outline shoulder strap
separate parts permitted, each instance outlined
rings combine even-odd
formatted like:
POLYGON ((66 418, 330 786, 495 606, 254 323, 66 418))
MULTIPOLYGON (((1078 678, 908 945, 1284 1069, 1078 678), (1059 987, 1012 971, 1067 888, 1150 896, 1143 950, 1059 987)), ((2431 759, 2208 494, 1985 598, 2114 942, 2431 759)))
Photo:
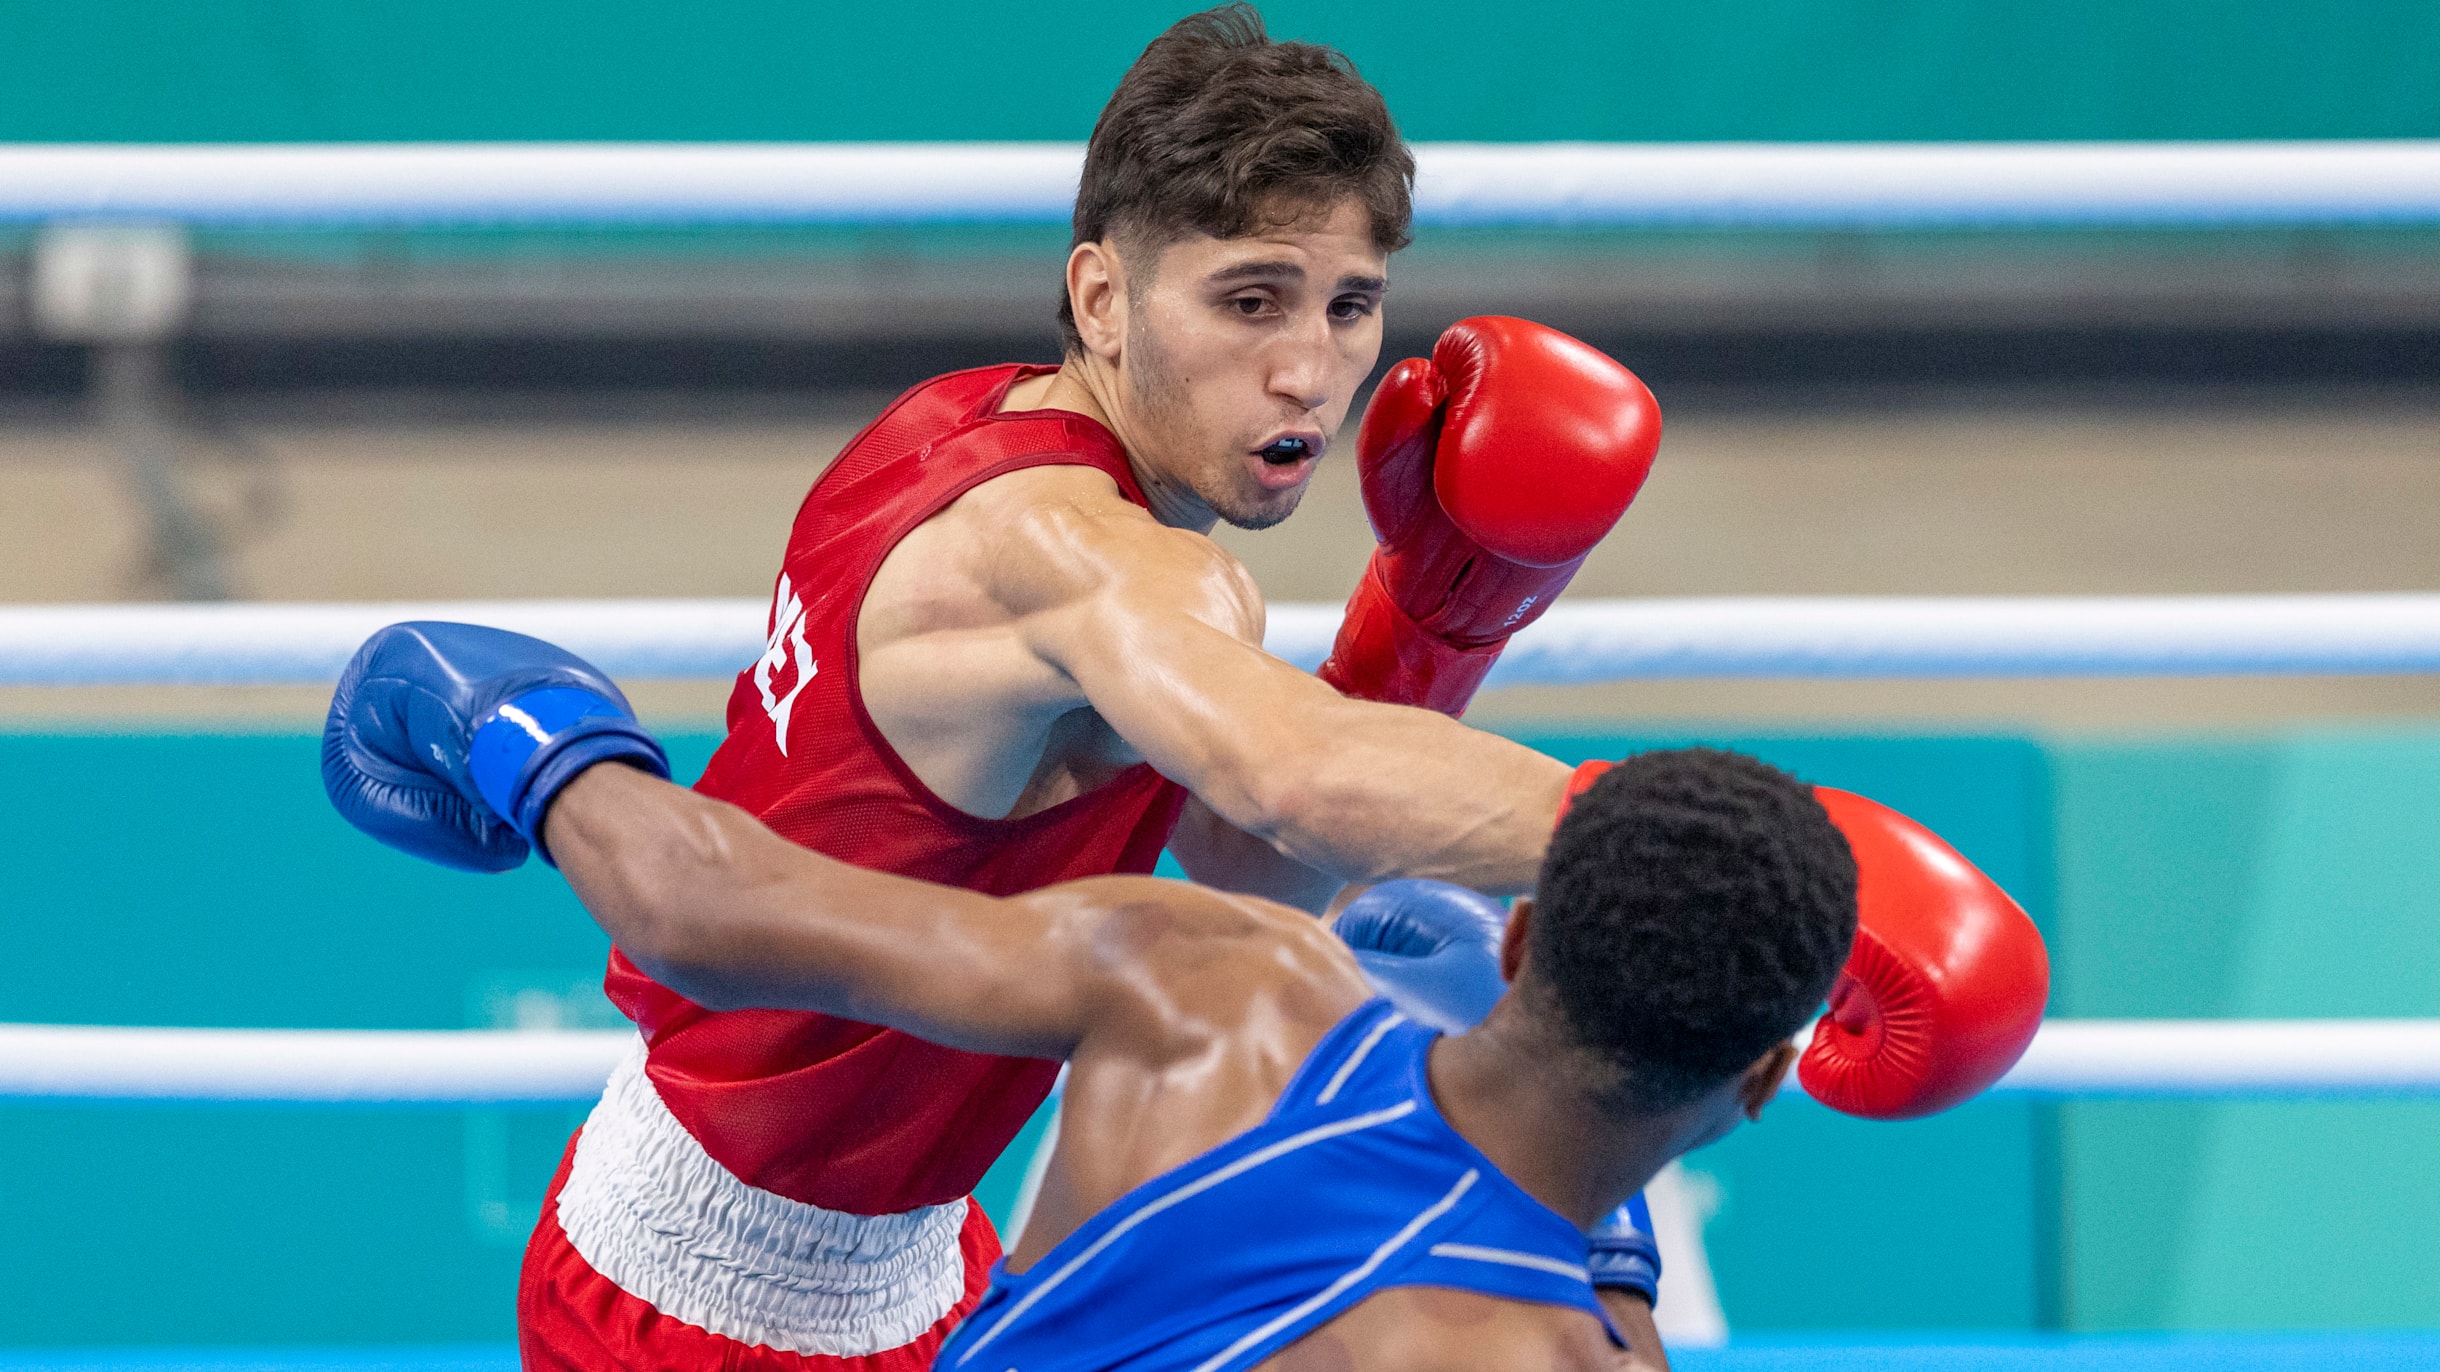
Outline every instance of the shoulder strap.
POLYGON ((1357 1008, 1330 1030, 1310 1052, 1265 1118, 1276 1121, 1291 1111, 1329 1107, 1344 1099, 1361 1071, 1381 1048, 1383 1040, 1408 1021, 1386 998, 1376 998, 1357 1008))
POLYGON ((980 414, 953 428, 916 451, 920 461, 955 453, 971 478, 984 479, 1052 459, 1062 464, 1088 466, 1104 472, 1116 483, 1125 499, 1142 507, 1148 502, 1122 446, 1106 427, 1083 415, 1061 410, 1041 410, 1002 414, 980 414))

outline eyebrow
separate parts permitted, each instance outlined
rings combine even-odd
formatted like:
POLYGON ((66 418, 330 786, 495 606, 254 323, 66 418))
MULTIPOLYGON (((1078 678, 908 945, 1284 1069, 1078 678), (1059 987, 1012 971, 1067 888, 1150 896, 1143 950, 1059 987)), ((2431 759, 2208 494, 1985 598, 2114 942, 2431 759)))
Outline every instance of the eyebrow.
POLYGON ((1257 260, 1240 263, 1215 272, 1207 279, 1213 284, 1231 284, 1243 281, 1282 279, 1302 280, 1304 273, 1303 268, 1293 262, 1276 260, 1266 261, 1257 260))
MULTIPOLYGON (((1303 280, 1305 273, 1302 267, 1293 262, 1273 260, 1244 262, 1216 271, 1207 279, 1211 285, 1222 285, 1265 280, 1303 280)), ((1372 293, 1385 293, 1387 283, 1385 277, 1353 274, 1339 278, 1337 290, 1372 293)))

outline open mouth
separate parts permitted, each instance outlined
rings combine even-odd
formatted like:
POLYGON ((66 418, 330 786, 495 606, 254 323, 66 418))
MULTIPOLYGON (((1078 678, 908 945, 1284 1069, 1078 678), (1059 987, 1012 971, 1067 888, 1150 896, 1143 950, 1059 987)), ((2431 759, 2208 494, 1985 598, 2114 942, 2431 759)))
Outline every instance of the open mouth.
POLYGON ((1291 466, 1313 455, 1311 447, 1305 439, 1294 437, 1284 437, 1256 451, 1256 455, 1265 462, 1274 466, 1291 466))

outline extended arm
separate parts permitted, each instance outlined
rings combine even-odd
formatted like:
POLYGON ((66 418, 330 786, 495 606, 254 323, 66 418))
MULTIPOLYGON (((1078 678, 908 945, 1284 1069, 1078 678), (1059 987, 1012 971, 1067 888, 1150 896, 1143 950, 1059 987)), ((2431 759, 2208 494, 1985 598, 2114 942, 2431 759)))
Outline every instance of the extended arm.
POLYGON ((1079 884, 1005 900, 854 867, 789 844, 739 809, 624 767, 597 765, 568 784, 549 809, 544 831, 549 850, 590 912, 626 955, 657 980, 710 1008, 762 1007, 813 1010, 895 1028, 969 1050, 1057 1058, 1070 1053, 1107 1002, 1102 927, 1125 902, 1093 887, 1150 885, 1118 880, 1079 884))
MULTIPOLYGON (((531 843, 559 856, 582 897, 618 943, 666 984, 715 1008, 756 1004, 814 1009, 898 1027, 963 1048, 1067 1056, 1086 1027, 1096 986, 1160 992, 1161 940, 1174 935, 1204 941, 1187 968, 1197 979, 1227 936, 1290 929, 1290 938, 1328 939, 1277 907, 1143 879, 1101 879, 1002 901, 848 867, 785 843, 742 812, 666 784, 666 760, 615 686, 585 662, 543 641, 481 626, 415 621, 377 631, 353 657, 335 689, 322 749, 324 786, 341 814, 385 843, 451 866, 499 872, 524 861, 531 843)), ((1420 772, 1449 787, 1449 756, 1476 753, 1485 772, 1504 768, 1534 826, 1520 834, 1515 808, 1479 818, 1508 848, 1478 843, 1523 880, 1566 782, 1561 765, 1420 711, 1356 704, 1200 619, 1174 611, 1145 623, 1153 663, 1202 653, 1250 678, 1246 699, 1259 713, 1268 692, 1412 729, 1360 730, 1345 751, 1383 777, 1420 772), (1394 750, 1403 731, 1426 764, 1401 768, 1394 750), (1535 765, 1560 773, 1546 795, 1534 794, 1535 765), (1432 735, 1489 745, 1429 749, 1432 735)), ((1229 711, 1178 689, 1193 716, 1172 732, 1146 728, 1176 773, 1230 778, 1214 764, 1279 757, 1277 748, 1225 748, 1229 711)), ((1358 835, 1393 844, 1393 783, 1354 792, 1371 806, 1358 835)), ((1092 621, 1098 604, 1143 613, 1088 579, 1084 591, 1044 614, 1092 621)), ((1316 847, 1325 847, 1329 810, 1295 809, 1316 847)), ((1298 757, 1314 737, 1291 727, 1271 742, 1298 757)), ((1240 777, 1225 793, 1241 801, 1250 791, 1240 777)), ((1260 960, 1264 938, 1237 940, 1260 960)))
POLYGON ((1260 650, 1260 601, 1243 569, 1206 539, 1164 528, 1115 498, 1096 508, 1050 509, 1009 532, 998 594, 1018 612, 1031 651, 1064 674, 1103 719, 1165 774, 1187 786, 1219 817, 1335 882, 1429 875, 1498 893, 1525 890, 1533 881, 1570 769, 1553 759, 1425 710, 1348 699, 1314 677, 1260 650))
MULTIPOLYGON (((1469 732, 1436 731, 1392 713, 1348 709, 1243 648, 1261 641, 1261 606, 1241 568, 1207 543, 1159 529, 1133 509, 1116 519, 1106 511, 1014 542, 1021 589, 1055 585, 1087 605, 1083 613, 1042 616, 1036 654, 1060 667, 1117 732, 1194 790, 1209 813, 1188 813, 1174 848, 1196 877, 1315 909, 1342 879, 1435 875, 1496 891, 1524 889, 1542 847, 1536 825, 1557 793, 1557 774, 1469 732), (1065 560, 1075 573, 1032 582, 1032 571, 1065 560), (1404 802, 1382 820, 1385 789, 1404 802), (1264 862, 1263 841, 1289 862, 1264 862)), ((1376 546, 1320 677, 1346 696, 1460 714, 1509 637, 1543 613, 1645 482, 1663 425, 1646 384, 1597 350, 1532 322, 1486 317, 1449 326, 1431 356, 1397 364, 1366 411, 1356 450, 1376 546)))
POLYGON ((614 684, 581 659, 540 640, 481 626, 418 621, 377 631, 351 660, 335 690, 323 746, 324 783, 338 811, 368 833, 413 855, 464 869, 506 871, 535 850, 557 864, 618 947, 663 984, 711 1008, 802 1008, 895 1027, 957 1048, 1056 1058, 1086 1049, 1163 1055, 1178 1045, 1177 1027, 1234 1022, 1232 1007, 1300 961, 1283 955, 1300 946, 1338 964, 1349 986, 1361 987, 1350 953, 1311 920, 1263 903, 1144 877, 1096 877, 1004 899, 853 867, 787 843, 742 810, 666 783, 666 760, 614 684))

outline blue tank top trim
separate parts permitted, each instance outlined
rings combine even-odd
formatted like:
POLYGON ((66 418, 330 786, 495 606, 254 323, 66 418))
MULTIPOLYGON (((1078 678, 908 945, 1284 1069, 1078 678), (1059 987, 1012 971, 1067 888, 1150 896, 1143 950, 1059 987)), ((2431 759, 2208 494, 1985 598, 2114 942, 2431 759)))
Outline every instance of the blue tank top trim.
POLYGON ((1430 1097, 1425 1057, 1437 1037, 1377 998, 1335 1025, 1303 1062, 1262 1124, 1127 1193, 1018 1275, 997 1266, 982 1301, 943 1348, 934 1366, 947 1372, 1232 1372, 1254 1365, 1381 1289, 1429 1285, 1582 1310, 1608 1324, 1585 1270, 1585 1238, 1575 1226, 1528 1195, 1447 1124, 1430 1097))

